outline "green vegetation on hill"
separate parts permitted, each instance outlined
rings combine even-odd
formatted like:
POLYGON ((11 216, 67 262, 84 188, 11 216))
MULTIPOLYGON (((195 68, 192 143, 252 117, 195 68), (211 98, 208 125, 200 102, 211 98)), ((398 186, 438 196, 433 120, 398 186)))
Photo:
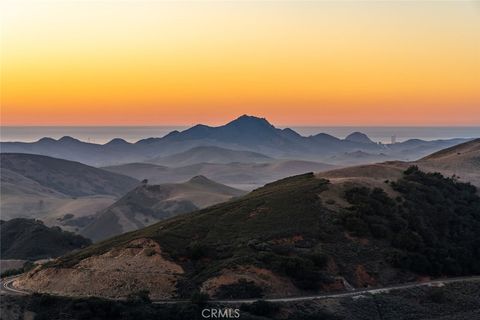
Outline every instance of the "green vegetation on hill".
MULTIPOLYGON (((288 278, 299 288, 305 290, 317 290, 336 285, 334 277, 341 276, 355 286, 379 285, 405 281, 418 274, 439 275, 456 275, 478 273, 480 257, 480 200, 474 187, 437 174, 426 174, 411 166, 396 182, 386 182, 385 187, 399 194, 394 200, 380 188, 356 187, 333 188, 329 181, 317 178, 311 173, 288 178, 269 184, 237 199, 188 214, 166 220, 143 229, 118 236, 91 246, 77 253, 65 256, 47 266, 69 267, 77 264, 81 259, 108 251, 114 247, 125 246, 135 238, 151 238, 159 243, 166 257, 182 265, 186 273, 177 286, 179 295, 184 297, 201 286, 206 280, 220 274, 225 269, 234 270, 240 266, 251 266, 271 270, 277 275, 288 278), (350 203, 350 207, 342 209, 324 205, 322 200, 329 199, 322 193, 333 190, 350 203)), ((258 295, 260 291, 246 281, 232 286, 241 286, 245 295, 258 295)), ((219 294, 232 296, 230 288, 224 286, 219 294)))
POLYGON ((391 183, 393 189, 401 194, 397 201, 391 200, 382 189, 354 188, 347 190, 346 198, 352 205, 344 214, 343 221, 347 229, 353 232, 358 236, 367 237, 371 236, 387 240, 392 246, 392 262, 398 267, 433 276, 450 275, 479 274, 480 270, 480 199, 476 193, 476 188, 470 184, 460 183, 451 178, 446 178, 438 173, 425 173, 413 166, 404 172, 403 178, 391 183))
POLYGON ((69 232, 63 231, 58 227, 47 227, 40 220, 18 218, 7 221, 1 221, 0 225, 1 229, 0 235, 1 237, 1 259, 18 259, 33 260, 56 257, 91 244, 91 241, 81 236, 69 232))
POLYGON ((160 243, 162 247, 174 260, 186 258, 190 261, 189 278, 197 285, 214 275, 224 268, 230 268, 240 265, 253 265, 261 267, 272 267, 302 284, 314 280, 312 286, 322 277, 316 273, 320 270, 308 256, 288 256, 292 246, 274 245, 275 240, 292 237, 301 234, 305 247, 310 247, 320 240, 323 208, 318 194, 327 188, 328 180, 314 178, 314 174, 310 173, 277 181, 260 188, 241 198, 168 220, 137 231, 125 234, 94 245, 76 254, 63 257, 58 264, 71 265, 88 256, 107 251, 113 246, 124 245, 133 239, 144 237, 152 238, 160 243))

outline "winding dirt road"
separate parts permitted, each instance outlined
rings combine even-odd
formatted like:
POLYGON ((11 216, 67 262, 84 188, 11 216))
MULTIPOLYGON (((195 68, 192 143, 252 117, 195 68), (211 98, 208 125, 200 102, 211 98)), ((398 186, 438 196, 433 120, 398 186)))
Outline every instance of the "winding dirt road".
MULTIPOLYGON (((447 278, 421 282, 415 282, 376 288, 358 289, 346 292, 321 294, 316 295, 292 297, 274 298, 261 299, 270 302, 292 302, 312 300, 338 298, 360 296, 366 294, 370 294, 385 293, 394 290, 406 289, 425 286, 436 287, 440 287, 446 284, 461 282, 471 282, 480 281, 480 276, 471 276, 467 277, 447 278)), ((22 295, 29 295, 30 292, 15 288, 13 285, 14 281, 18 276, 13 276, 1 280, 1 294, 22 295)), ((209 300, 210 303, 227 304, 231 304, 252 303, 260 299, 231 299, 229 300, 209 300)), ((182 303, 190 301, 188 300, 156 300, 152 303, 161 304, 182 303)))

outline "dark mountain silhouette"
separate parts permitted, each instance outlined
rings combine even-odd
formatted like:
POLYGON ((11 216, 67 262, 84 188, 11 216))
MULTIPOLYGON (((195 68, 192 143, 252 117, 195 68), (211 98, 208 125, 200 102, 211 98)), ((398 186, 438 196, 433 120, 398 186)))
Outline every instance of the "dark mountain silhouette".
POLYGON ((213 127, 200 124, 183 131, 174 131, 163 137, 143 139, 135 143, 129 143, 121 139, 115 139, 103 145, 83 142, 70 137, 64 137, 58 140, 43 138, 36 142, 29 143, 17 142, 2 142, 0 146, 3 152, 27 153, 38 154, 76 161, 95 166, 103 166, 136 162, 142 162, 157 157, 164 157, 200 146, 214 146, 228 149, 258 152, 270 157, 320 161, 324 161, 333 155, 340 153, 360 151, 374 154, 383 153, 400 160, 414 160, 436 151, 467 141, 467 139, 459 139, 428 141, 423 141, 417 139, 391 145, 381 145, 374 143, 365 135, 357 132, 350 135, 344 140, 325 134, 319 134, 306 137, 300 135, 292 129, 277 129, 265 119, 244 115, 222 126, 213 127))
POLYGON ((346 141, 369 144, 374 143, 366 134, 359 132, 356 132, 352 133, 345 138, 346 141))

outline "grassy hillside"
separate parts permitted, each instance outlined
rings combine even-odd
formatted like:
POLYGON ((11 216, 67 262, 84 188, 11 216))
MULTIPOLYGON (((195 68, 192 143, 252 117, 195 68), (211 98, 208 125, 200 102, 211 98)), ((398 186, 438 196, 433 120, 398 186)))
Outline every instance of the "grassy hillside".
POLYGON ((480 139, 476 139, 471 141, 448 148, 432 154, 415 162, 422 170, 433 171, 439 171, 446 175, 450 176, 454 175, 463 181, 468 181, 477 186, 478 188, 480 185, 480 139))
POLYGON ((461 158, 470 158, 468 159, 476 158, 478 162, 478 154, 480 151, 480 138, 476 139, 460 144, 456 145, 452 147, 441 150, 423 158, 422 160, 445 160, 453 158, 457 158, 457 156, 461 156, 461 158))
POLYGON ((202 176, 197 176, 184 183, 172 184, 152 185, 144 184, 132 190, 113 204, 98 214, 94 219, 81 233, 87 237, 96 241, 101 240, 129 231, 135 230, 176 215, 194 211, 198 209, 214 204, 227 201, 234 197, 242 196, 246 192, 217 183, 202 176))
POLYGON ((27 219, 13 219, 8 221, 1 221, 0 227, 1 245, 1 255, 2 259, 18 259, 33 260, 56 257, 62 255, 75 249, 81 248, 91 244, 91 241, 78 235, 63 231, 57 227, 50 228, 46 226, 39 220, 27 219))
MULTIPOLYGON (((96 168, 92 167, 76 162, 39 155, 27 154, 16 154, 2 153, 0 162, 3 176, 3 171, 12 172, 25 178, 11 181, 10 189, 16 188, 18 193, 26 189, 31 189, 31 183, 26 183, 33 181, 36 183, 44 189, 49 189, 62 194, 73 197, 95 195, 114 195, 119 196, 130 190, 136 185, 138 181, 130 177, 96 168)), ((8 192, 12 193, 13 189, 8 192)))
POLYGON ((347 183, 340 188, 325 179, 318 179, 311 173, 285 179, 269 184, 238 199, 164 221, 146 228, 119 236, 91 246, 77 253, 63 257, 49 266, 61 269, 75 267, 82 259, 108 252, 114 248, 128 248, 134 239, 152 239, 160 244, 164 257, 182 266, 185 272, 176 283, 178 295, 188 295, 196 288, 217 296, 227 296, 233 292, 243 292, 244 296, 286 294, 277 290, 315 291, 341 289, 346 282, 355 287, 387 284, 414 280, 420 276, 432 276, 476 274, 480 273, 480 238, 480 200, 474 187, 437 174, 423 173, 414 166, 400 173, 398 179, 382 181, 382 188, 347 183), (345 201, 345 205, 335 202, 332 192, 345 201), (276 289, 268 286, 273 283, 281 283, 276 289), (271 278, 266 283, 261 280, 266 275, 271 278))

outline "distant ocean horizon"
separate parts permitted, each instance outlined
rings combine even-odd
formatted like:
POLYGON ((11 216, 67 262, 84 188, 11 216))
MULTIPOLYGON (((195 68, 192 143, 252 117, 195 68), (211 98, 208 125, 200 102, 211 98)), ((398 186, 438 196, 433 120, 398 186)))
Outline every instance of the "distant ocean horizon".
MULTIPOLYGON (((162 137, 172 131, 176 130, 181 131, 189 128, 189 126, 0 126, 0 141, 5 142, 33 142, 45 137, 49 137, 54 139, 58 139, 64 136, 70 136, 82 141, 99 144, 104 144, 115 138, 120 138, 130 142, 135 142, 142 139, 154 137, 162 137)), ((430 140, 460 138, 480 138, 480 126, 458 127, 419 127, 397 126, 388 127, 372 126, 279 126, 279 128, 290 128, 304 136, 314 135, 320 133, 325 133, 340 138, 344 138, 352 132, 361 132, 367 134, 374 142, 391 143, 393 139, 398 142, 414 139, 430 140)))

